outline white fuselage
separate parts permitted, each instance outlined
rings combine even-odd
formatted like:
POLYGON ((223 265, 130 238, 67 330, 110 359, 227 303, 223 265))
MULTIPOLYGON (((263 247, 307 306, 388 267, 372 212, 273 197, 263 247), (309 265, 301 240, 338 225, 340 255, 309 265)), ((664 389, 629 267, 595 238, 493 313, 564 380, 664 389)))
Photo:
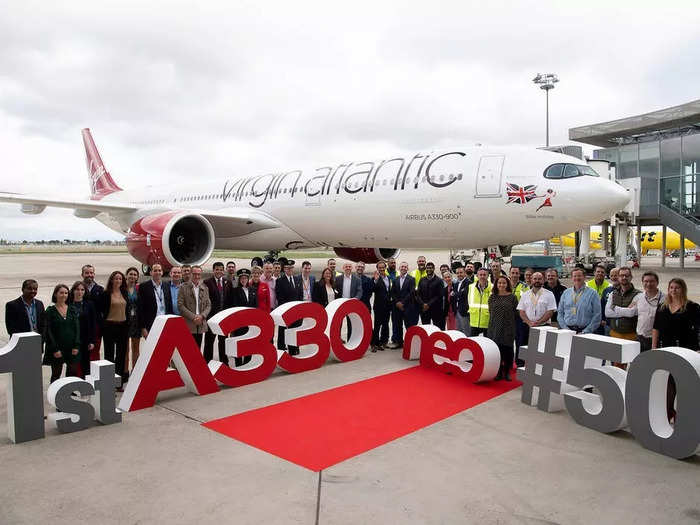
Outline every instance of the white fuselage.
POLYGON ((518 244, 547 238, 599 222, 624 206, 628 199, 626 191, 618 185, 602 178, 583 176, 566 179, 548 179, 543 174, 546 168, 554 163, 585 164, 580 159, 546 151, 521 148, 489 148, 475 147, 367 161, 348 162, 253 176, 234 177, 226 180, 177 185, 155 186, 115 193, 105 197, 102 202, 118 202, 139 205, 139 212, 126 215, 99 214, 98 219, 117 231, 127 233, 129 225, 142 216, 165 210, 225 212, 228 207, 247 208, 268 215, 281 223, 282 227, 262 230, 240 236, 227 236, 225 232, 216 231, 216 248, 258 249, 262 250, 319 246, 410 248, 452 248, 518 244), (522 190, 523 198, 514 197, 513 184, 522 190))

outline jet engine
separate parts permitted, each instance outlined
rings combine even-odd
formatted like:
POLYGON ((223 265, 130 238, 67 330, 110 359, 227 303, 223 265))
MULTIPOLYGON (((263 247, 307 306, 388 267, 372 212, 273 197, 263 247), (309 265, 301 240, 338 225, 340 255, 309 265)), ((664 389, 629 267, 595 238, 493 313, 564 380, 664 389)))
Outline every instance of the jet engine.
POLYGON ((140 219, 132 225, 126 238, 127 247, 130 254, 145 265, 149 267, 156 263, 161 263, 166 271, 172 266, 186 264, 201 264, 208 260, 213 251, 215 243, 215 236, 214 231, 209 221, 199 214, 173 211, 147 216, 140 219))
POLYGON ((374 263, 391 258, 396 258, 400 253, 400 249, 386 248, 357 248, 335 247, 334 250, 337 256, 356 262, 361 261, 367 263, 374 263))

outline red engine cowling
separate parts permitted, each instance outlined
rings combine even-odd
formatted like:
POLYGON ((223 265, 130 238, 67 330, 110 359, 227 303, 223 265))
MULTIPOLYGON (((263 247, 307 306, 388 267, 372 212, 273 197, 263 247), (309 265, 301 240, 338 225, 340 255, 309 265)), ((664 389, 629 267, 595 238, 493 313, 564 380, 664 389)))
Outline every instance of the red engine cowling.
POLYGON ((130 254, 145 265, 151 266, 156 263, 161 263, 166 271, 172 266, 186 264, 201 264, 208 260, 213 251, 215 243, 215 235, 211 224, 202 215, 173 211, 148 216, 141 218, 132 225, 126 239, 127 248, 130 254))
POLYGON ((396 258, 400 253, 400 249, 378 248, 355 248, 335 247, 334 252, 340 257, 356 262, 361 261, 367 263, 374 263, 391 258, 396 258))

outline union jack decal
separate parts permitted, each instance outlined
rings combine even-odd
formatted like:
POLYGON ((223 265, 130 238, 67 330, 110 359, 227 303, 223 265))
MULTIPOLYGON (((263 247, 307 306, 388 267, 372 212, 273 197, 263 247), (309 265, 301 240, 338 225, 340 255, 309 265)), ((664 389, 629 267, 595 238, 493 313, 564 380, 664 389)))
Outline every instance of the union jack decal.
POLYGON ((536 192, 537 185, 519 186, 511 183, 507 183, 507 195, 508 199, 507 203, 515 203, 523 205, 537 197, 536 192))

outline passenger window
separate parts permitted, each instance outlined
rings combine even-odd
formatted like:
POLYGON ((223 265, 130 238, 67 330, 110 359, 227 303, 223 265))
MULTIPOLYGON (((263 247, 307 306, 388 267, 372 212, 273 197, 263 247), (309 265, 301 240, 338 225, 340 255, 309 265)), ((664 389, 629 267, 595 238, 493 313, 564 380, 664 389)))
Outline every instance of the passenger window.
POLYGON ((563 178, 571 178, 576 177, 580 175, 578 167, 576 165, 568 164, 565 166, 563 178))
POLYGON ((549 167, 545 170, 544 177, 552 179, 558 179, 562 178, 562 172, 565 164, 554 164, 549 167))

